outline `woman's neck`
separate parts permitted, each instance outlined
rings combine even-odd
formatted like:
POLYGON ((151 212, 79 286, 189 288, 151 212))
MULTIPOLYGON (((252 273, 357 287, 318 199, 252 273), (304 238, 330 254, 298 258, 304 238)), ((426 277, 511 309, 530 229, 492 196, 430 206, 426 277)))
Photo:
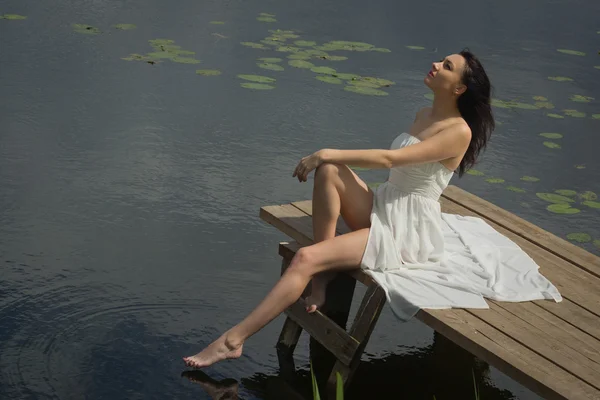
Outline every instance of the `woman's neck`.
POLYGON ((448 118, 453 117, 460 116, 460 112, 455 97, 451 95, 434 94, 434 97, 432 109, 432 117, 439 120, 448 118))

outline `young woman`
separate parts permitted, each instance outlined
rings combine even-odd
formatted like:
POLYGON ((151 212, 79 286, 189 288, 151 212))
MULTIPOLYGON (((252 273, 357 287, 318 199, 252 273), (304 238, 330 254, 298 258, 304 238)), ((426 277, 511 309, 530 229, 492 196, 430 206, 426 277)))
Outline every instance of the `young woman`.
MULTIPOLYGON (((312 281, 312 294, 306 300, 307 312, 315 312, 325 301, 326 285, 336 271, 362 268, 374 274, 387 270, 435 272, 433 278, 410 287, 411 276, 396 276, 396 286, 411 294, 423 297, 425 292, 420 288, 430 285, 432 295, 444 299, 450 296, 437 292, 437 280, 442 283, 452 281, 445 289, 454 290, 460 285, 461 296, 478 296, 470 283, 442 276, 449 269, 443 265, 445 239, 443 235, 439 197, 457 169, 460 176, 475 163, 478 154, 485 146, 495 126, 490 104, 491 86, 483 66, 471 52, 466 50, 434 63, 423 81, 434 93, 433 105, 418 112, 412 126, 393 141, 390 149, 354 150, 324 149, 302 159, 292 175, 305 183, 310 172, 316 169, 313 193, 313 224, 315 244, 300 249, 283 275, 263 301, 242 321, 196 355, 184 358, 187 366, 199 368, 211 365, 221 360, 240 357, 245 340, 261 329, 298 299, 308 283, 312 281), (346 165, 390 169, 389 179, 374 192, 346 165), (340 214, 353 232, 335 237, 336 222, 340 214)), ((391 297, 385 275, 377 279, 391 297)), ((483 301, 466 302, 467 306, 483 307, 487 304, 483 301)), ((536 291, 534 298, 548 297, 536 291)), ((397 315, 401 312, 392 303, 392 308, 397 315)), ((432 300, 432 306, 437 306, 436 300, 432 300)))

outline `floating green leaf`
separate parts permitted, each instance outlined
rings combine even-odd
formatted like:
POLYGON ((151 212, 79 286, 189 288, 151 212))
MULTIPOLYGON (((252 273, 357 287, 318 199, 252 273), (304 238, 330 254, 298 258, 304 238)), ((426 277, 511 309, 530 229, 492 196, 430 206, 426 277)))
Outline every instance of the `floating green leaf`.
POLYGON ((482 172, 474 169, 468 169, 470 170, 466 171, 467 174, 475 176, 482 176, 486 175, 482 172))
POLYGON ((323 57, 324 56, 328 56, 328 53, 324 51, 315 49, 305 49, 307 50, 302 50, 304 53, 309 54, 313 56, 323 57))
POLYGON ((366 81, 360 80, 351 80, 353 81, 349 81, 348 84, 361 87, 374 88, 379 88, 380 86, 374 83, 366 81))
POLYGON ((416 50, 424 50, 425 48, 426 47, 418 46, 410 45, 405 47, 409 48, 407 49, 416 50))
POLYGON ((524 177, 520 178, 522 181, 531 182, 537 182, 541 179, 531 176, 522 176, 524 177))
POLYGON ((600 65, 598 65, 593 67, 596 69, 599 69, 600 71, 600 65))
POLYGON ((595 119, 600 120, 600 114, 592 114, 592 118, 595 119))
POLYGON ((294 53, 302 51, 301 49, 296 47, 290 46, 281 46, 277 48, 276 51, 281 52, 285 52, 294 53))
POLYGON ((335 74, 332 74, 333 76, 343 80, 349 81, 359 79, 360 77, 359 75, 348 73, 340 73, 336 72, 335 74))
POLYGON ((72 24, 72 26, 75 32, 83 34, 95 35, 100 33, 100 30, 97 28, 89 25, 81 24, 72 24))
POLYGON ((390 53, 391 51, 390 49, 384 48, 373 48, 371 49, 370 50, 370 51, 374 51, 384 53, 390 53))
POLYGON ((563 196, 570 196, 570 197, 578 195, 577 194, 577 192, 573 190, 563 189, 559 190, 555 190, 555 194, 556 193, 563 196))
POLYGON ((0 15, 0 19, 13 20, 23 20, 27 19, 27 16, 20 15, 16 14, 3 14, 5 15, 0 15))
POLYGON ((268 13, 262 12, 258 14, 260 15, 258 16, 271 17, 277 17, 275 16, 277 15, 268 13))
POLYGON ((315 67, 311 68, 311 71, 317 73, 323 74, 327 74, 331 75, 336 73, 335 69, 329 67, 319 66, 317 67, 315 67))
POLYGON ((523 102, 509 101, 505 101, 497 99, 492 99, 491 103, 492 105, 501 108, 516 108, 530 110, 534 110, 538 109, 538 107, 532 104, 522 103, 523 102))
POLYGON ((557 51, 565 54, 572 55, 581 56, 585 56, 586 54, 586 53, 579 51, 572 50, 566 49, 557 49, 557 51))
POLYGON ((240 86, 247 89, 262 90, 270 90, 276 88, 273 86, 268 84, 258 83, 241 83, 240 86))
POLYGON ((295 41, 294 43, 296 46, 305 47, 311 47, 316 45, 317 43, 313 41, 297 40, 299 41, 295 41))
POLYGON ((353 166, 349 166, 349 168, 355 171, 367 171, 371 169, 368 168, 353 166))
POLYGON ((433 101, 434 99, 434 94, 432 93, 428 93, 424 95, 425 98, 433 101))
POLYGON ((288 59, 305 60, 312 58, 312 56, 311 55, 304 52, 300 52, 296 53, 293 53, 288 55, 287 57, 288 59))
POLYGON ((288 63, 290 66, 298 68, 303 68, 310 69, 314 67, 314 64, 311 63, 307 61, 301 60, 290 60, 288 63))
POLYGON ((177 56, 177 54, 169 52, 163 51, 158 51, 160 52, 156 52, 148 53, 147 56, 152 58, 155 59, 171 59, 177 56))
POLYGON ((128 56, 129 57, 124 57, 121 59, 128 61, 150 61, 152 60, 150 57, 135 53, 133 53, 128 56))
POLYGON ((597 194, 591 191, 587 191, 580 193, 579 196, 582 199, 589 201, 594 201, 598 199, 598 198, 597 194))
POLYGON ((368 183, 368 187, 373 190, 377 189, 382 183, 380 182, 376 183, 368 183))
POLYGON ((552 149, 559 149, 562 147, 557 143, 549 141, 544 141, 543 144, 545 146, 552 149))
POLYGON ((257 21, 270 23, 277 22, 277 20, 275 18, 266 16, 261 16, 256 18, 257 21))
POLYGON ((367 87, 363 87, 351 85, 344 87, 344 90, 364 95, 379 96, 386 96, 389 94, 386 92, 378 89, 367 87))
POLYGON ((152 40, 148 40, 149 44, 153 47, 168 46, 173 44, 174 42, 174 40, 168 39, 150 39, 152 40))
POLYGON ((584 169, 586 168, 585 165, 575 165, 575 168, 578 169, 584 169))
POLYGON ((592 238, 589 234, 585 233, 571 233, 567 235, 568 239, 579 243, 583 243, 590 242, 592 238))
POLYGON ((552 118, 559 119, 563 119, 564 117, 564 116, 557 114, 553 113, 549 113, 548 115, 547 113, 547 116, 552 118))
POLYGON ((553 81, 562 82, 573 81, 573 79, 568 77, 556 76, 551 76, 547 78, 553 81))
POLYGON ((549 100, 545 97, 543 96, 533 96, 532 98, 536 101, 540 101, 545 102, 543 101, 547 101, 549 100))
POLYGON ((574 95, 570 97, 570 100, 576 102, 580 102, 587 103, 595 99, 592 97, 580 95, 574 95))
POLYGON ((564 136, 562 134, 558 133, 540 133, 539 135, 546 138, 551 139, 560 139, 564 136))
POLYGON ((216 76, 221 75, 221 71, 212 69, 214 70, 196 70, 196 74, 204 76, 216 76))
POLYGON ((242 44, 244 46, 253 48, 258 49, 266 49, 266 48, 263 44, 259 43, 251 42, 243 42, 239 43, 242 44))
POLYGON ((565 115, 577 118, 584 118, 586 115, 586 113, 580 112, 576 110, 572 109, 565 109, 563 111, 565 115))
POLYGON ((370 44, 361 42, 343 41, 331 41, 324 44, 317 49, 326 51, 331 50, 337 50, 358 51, 366 51, 376 47, 370 44))
POLYGON ((264 58, 260 58, 257 60, 261 61, 265 63, 274 63, 281 62, 282 60, 281 58, 267 57, 262 57, 264 58))
POLYGON ((571 208, 569 204, 561 203, 555 203, 557 204, 552 204, 548 206, 547 205, 547 210, 554 213, 561 214, 575 214, 580 212, 580 210, 575 208, 571 208))
POLYGON ((327 55, 325 56, 319 56, 319 58, 330 61, 343 61, 348 59, 349 58, 344 56, 340 56, 332 55, 334 56, 327 55))
POLYGON ((536 193, 536 196, 543 200, 553 203, 570 203, 574 202, 574 200, 568 197, 557 194, 551 193, 536 193))
POLYGON ((548 102, 535 102, 534 105, 536 108, 541 109, 553 109, 554 107, 554 105, 552 103, 548 102))
POLYGON ((179 63, 190 64, 197 64, 201 63, 201 61, 193 58, 187 57, 175 57, 171 59, 171 61, 179 63))
POLYGON ((215 25, 222 25, 226 23, 222 21, 221 21, 211 21, 208 23, 215 25))
POLYGON ((334 84, 340 84, 344 82, 342 80, 331 76, 323 75, 319 75, 315 77, 316 79, 327 83, 334 84))
POLYGON ((599 209, 600 209, 600 202, 592 201, 584 201, 582 204, 592 208, 599 209))
POLYGON ((257 63, 257 66, 260 68, 268 70, 277 71, 283 71, 284 69, 285 68, 277 64, 269 63, 257 63))
POLYGON ((255 75, 244 74, 240 74, 236 76, 241 79, 246 80, 253 82, 260 83, 272 83, 276 81, 276 79, 270 77, 255 75))
POLYGON ((118 24, 114 25, 115 28, 121 30, 132 30, 137 28, 137 26, 133 24, 127 24, 121 23, 123 24, 118 24))
POLYGON ((527 190, 513 186, 510 186, 506 187, 507 190, 520 193, 525 193, 526 191, 527 190))
POLYGON ((594 246, 598 247, 599 249, 600 247, 600 239, 595 239, 593 242, 594 246))
POLYGON ((504 179, 500 178, 489 178, 484 180, 486 181, 486 182, 494 184, 504 183, 505 181, 504 179))
POLYGON ((371 83, 378 86, 379 87, 388 87, 394 84, 395 82, 388 80, 380 78, 368 77, 362 77, 361 80, 365 82, 371 83))

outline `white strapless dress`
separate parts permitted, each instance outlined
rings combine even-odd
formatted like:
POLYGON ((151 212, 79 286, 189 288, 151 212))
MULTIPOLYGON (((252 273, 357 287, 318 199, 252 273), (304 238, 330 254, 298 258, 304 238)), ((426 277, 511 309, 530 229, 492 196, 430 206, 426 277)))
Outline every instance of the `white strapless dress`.
MULTIPOLYGON (((483 297, 501 301, 525 301, 547 299, 559 302, 563 299, 555 286, 538 272, 539 266, 519 247, 480 218, 442 213, 439 198, 453 176, 453 172, 439 162, 391 168, 388 180, 375 190, 371 218, 371 228, 361 267, 385 290, 388 302, 396 316, 404 321, 412 318, 420 308, 490 308, 483 297)), ((392 142, 391 149, 396 149, 418 143, 420 139, 403 132, 392 142)))

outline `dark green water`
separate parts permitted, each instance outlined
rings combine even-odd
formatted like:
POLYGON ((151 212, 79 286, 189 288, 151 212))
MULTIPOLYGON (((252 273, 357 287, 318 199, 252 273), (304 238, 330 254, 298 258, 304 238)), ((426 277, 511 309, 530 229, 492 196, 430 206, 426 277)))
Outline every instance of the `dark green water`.
MULTIPOLYGON (((416 110, 429 103, 422 80, 433 62, 468 45, 483 61, 493 81, 496 99, 531 104, 537 101, 552 103, 553 109, 494 108, 499 125, 477 169, 486 175, 455 178, 452 182, 564 238, 571 233, 588 234, 584 249, 600 254, 593 240, 600 240, 600 210, 584 203, 600 192, 600 118, 600 68, 599 2, 593 1, 440 1, 417 4, 384 0, 372 2, 179 1, 58 1, 2 0, 0 13, 27 15, 25 20, 0 20, 0 399, 66 399, 211 398, 203 388, 179 376, 184 369, 181 356, 196 352, 245 315, 278 279, 277 243, 286 237, 257 218, 260 206, 310 198, 311 183, 300 184, 290 176, 299 158, 321 148, 384 148, 411 123, 416 110), (303 40, 321 43, 336 40, 366 42, 392 52, 330 52, 349 57, 343 61, 311 60, 315 65, 329 66, 343 72, 394 80, 384 96, 364 96, 315 79, 316 72, 287 66, 287 53, 243 47, 239 42, 258 42, 270 35, 268 29, 295 30, 303 40), (150 39, 171 39, 203 63, 124 61, 123 57, 151 52, 150 39), (535 194, 573 189, 572 204, 580 213, 563 215, 547 211, 548 203, 535 194), (260 91, 241 88, 238 73, 276 77, 275 89, 260 91), (259 57, 282 57, 284 71, 263 70, 255 65, 259 57), (75 32, 72 23, 93 25, 101 31, 97 36, 75 32), (255 20, 260 12, 276 14, 277 22, 268 23, 255 20), (219 69, 220 76, 199 76, 195 69, 219 69), (136 30, 117 30, 111 26, 120 23, 136 24, 136 30), (561 133, 562 139, 543 139, 543 132, 561 133), (560 53, 557 49, 584 51, 584 56, 560 53), (589 102, 571 101, 573 95, 590 96, 589 102), (565 116, 564 110, 578 110, 584 117, 565 116), (554 82, 549 76, 570 77, 574 81, 554 82), (558 143, 561 149, 545 147, 544 141, 558 143), (523 182, 523 175, 539 178, 537 182, 523 182), (526 190, 522 193, 506 190, 510 185, 526 190), (503 183, 489 183, 487 178, 502 178, 503 183), (549 118, 548 112, 565 118, 549 118)), ((493 368, 486 370, 417 321, 401 324, 386 308, 376 328, 351 391, 353 398, 472 398, 472 367, 484 399, 539 398, 493 368)), ((237 379, 241 399, 267 398, 277 369, 274 344, 283 321, 281 317, 246 343, 244 357, 205 370, 213 379, 237 379)), ((304 337, 297 350, 297 365, 307 368, 307 341, 304 337)), ((367 182, 382 182, 386 171, 359 172, 367 182)))

